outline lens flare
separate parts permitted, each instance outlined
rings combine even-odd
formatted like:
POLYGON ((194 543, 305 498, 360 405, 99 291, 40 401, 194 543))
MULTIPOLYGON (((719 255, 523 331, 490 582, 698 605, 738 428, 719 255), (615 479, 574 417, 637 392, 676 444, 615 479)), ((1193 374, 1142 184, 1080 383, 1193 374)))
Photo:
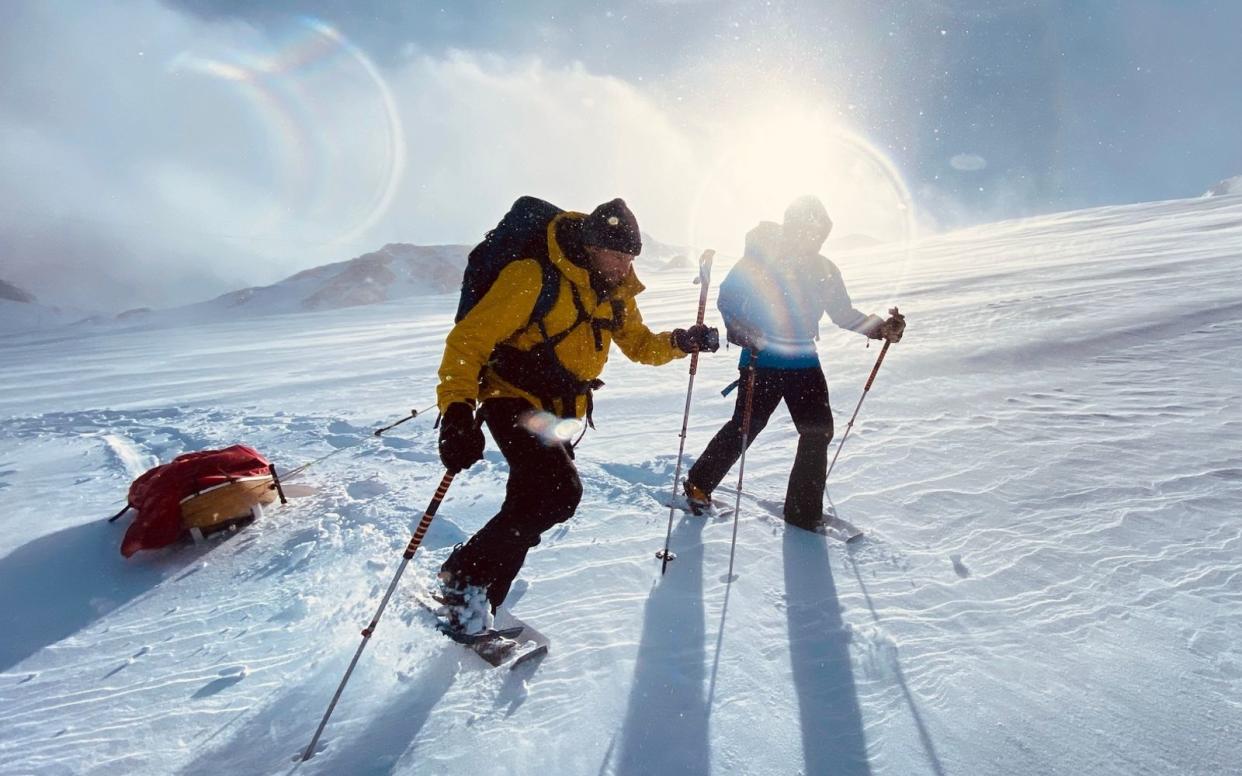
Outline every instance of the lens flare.
POLYGON ((583 423, 577 419, 561 419, 554 427, 554 433, 557 438, 562 441, 569 441, 582 431, 583 423))
POLYGON ((531 411, 522 417, 519 421, 523 428, 549 446, 566 443, 572 440, 583 429, 583 422, 577 419, 561 418, 549 412, 543 411, 531 411))
POLYGON ((195 74, 215 79, 231 88, 247 113, 235 122, 239 127, 248 123, 258 127, 262 146, 271 159, 270 197, 265 206, 252 207, 244 231, 257 235, 293 230, 328 245, 356 241, 386 215, 400 184, 406 163, 404 132, 396 102, 382 74, 360 49, 331 26, 313 18, 303 18, 269 51, 182 52, 168 64, 169 72, 195 74))

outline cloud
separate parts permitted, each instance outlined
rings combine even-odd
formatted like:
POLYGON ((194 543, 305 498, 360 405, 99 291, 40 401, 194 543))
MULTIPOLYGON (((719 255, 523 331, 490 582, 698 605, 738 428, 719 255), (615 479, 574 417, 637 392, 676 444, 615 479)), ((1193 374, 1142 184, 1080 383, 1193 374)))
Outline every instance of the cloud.
POLYGON ((216 213, 199 205, 212 196, 239 214, 249 207, 233 182, 247 180, 247 161, 235 154, 237 110, 227 95, 196 88, 169 74, 160 52, 170 46, 236 44, 256 35, 238 24, 210 27, 190 23, 150 2, 125 7, 100 6, 65 15, 51 4, 18 4, 0 51, 0 66, 7 74, 0 86, 0 260, 6 270, 51 303, 102 309, 186 300, 245 276, 244 268, 259 254, 242 254, 217 236, 216 213), (169 175, 181 174, 203 185, 179 186, 175 196, 157 183, 169 175))
POLYGON ((653 213, 665 200, 664 179, 646 173, 655 168, 674 178, 687 174, 687 140, 652 102, 620 80, 590 74, 580 67, 551 69, 534 60, 517 61, 458 52, 440 58, 413 57, 380 71, 333 30, 309 21, 291 25, 282 35, 269 35, 245 23, 196 19, 152 2, 87 7, 77 14, 60 14, 42 3, 19 6, 0 57, 7 76, 0 88, 0 250, 6 277, 55 302, 104 309, 191 301, 244 284, 270 282, 307 266, 357 255, 391 241, 470 242, 484 234, 516 196, 529 191, 581 209, 621 194, 653 213), (55 34, 56 57, 36 30, 55 34))
POLYGON ((660 233, 670 184, 689 175, 695 160, 690 140, 653 101, 622 80, 591 74, 581 67, 551 68, 536 60, 514 60, 455 51, 445 58, 421 57, 394 71, 390 81, 403 106, 409 151, 407 182, 393 207, 405 217, 416 216, 420 239, 469 241, 484 234, 518 195, 532 193, 571 208, 584 209, 617 196, 624 196, 639 215, 645 230, 660 233))
POLYGON ((950 158, 950 164, 955 170, 971 172, 983 170, 987 167, 987 160, 981 156, 974 154, 960 153, 950 158))
POLYGON ((380 68, 334 29, 309 19, 261 29, 239 20, 198 18, 149 1, 88 6, 67 15, 43 4, 24 4, 9 28, 0 61, 9 76, 0 86, 0 274, 53 303, 108 309, 193 302, 243 285, 267 284, 309 266, 350 258, 389 242, 466 243, 478 240, 519 194, 536 194, 569 208, 586 209, 616 196, 625 196, 646 232, 671 241, 735 250, 752 221, 779 213, 792 195, 822 193, 840 230, 874 233, 894 221, 895 201, 883 165, 834 141, 830 126, 795 106, 757 110, 753 99, 693 107, 575 64, 553 66, 537 58, 452 50, 432 55, 413 48, 380 68), (55 56, 44 42, 49 34, 58 39, 55 56), (790 143, 815 149, 801 155, 790 143))

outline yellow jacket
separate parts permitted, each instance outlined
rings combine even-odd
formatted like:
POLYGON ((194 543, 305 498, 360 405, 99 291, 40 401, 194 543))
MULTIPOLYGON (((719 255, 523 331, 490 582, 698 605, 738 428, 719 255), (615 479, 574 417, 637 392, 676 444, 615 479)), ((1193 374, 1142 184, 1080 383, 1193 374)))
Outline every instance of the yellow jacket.
MULTIPOLYGON (((537 322, 530 320, 542 283, 542 270, 538 259, 524 259, 507 264, 481 301, 449 332, 439 373, 438 406, 442 413, 454 402, 474 403, 491 398, 514 397, 525 399, 537 408, 544 404, 539 398, 508 383, 486 366, 495 346, 504 344, 526 352, 544 339, 537 322)), ((615 330, 600 329, 602 348, 596 349, 596 335, 590 322, 581 323, 554 348, 562 365, 582 381, 598 378, 607 362, 612 340, 633 361, 657 366, 687 355, 673 344, 670 332, 653 333, 644 323, 634 298, 645 288, 632 271, 609 296, 599 298, 590 283, 588 271, 570 261, 555 238, 557 225, 564 219, 583 219, 582 213, 566 212, 556 217, 548 226, 548 245, 551 262, 560 271, 560 287, 554 305, 543 320, 550 338, 571 327, 578 318, 571 287, 576 288, 585 309, 596 319, 611 321, 613 317, 612 299, 621 302, 624 310, 620 327, 615 330)), ((572 410, 556 405, 557 413, 582 418, 587 412, 587 396, 578 396, 572 410)))

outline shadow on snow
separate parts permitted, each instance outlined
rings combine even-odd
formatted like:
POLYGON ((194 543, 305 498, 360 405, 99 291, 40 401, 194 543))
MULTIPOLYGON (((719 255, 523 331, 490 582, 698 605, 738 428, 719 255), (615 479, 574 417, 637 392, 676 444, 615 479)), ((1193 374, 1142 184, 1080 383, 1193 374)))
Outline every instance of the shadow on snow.
POLYGON ((178 547, 152 552, 127 560, 121 557, 118 550, 124 528, 98 519, 42 536, 21 546, 0 559, 0 633, 0 671, 6 671, 37 652, 80 631, 159 584, 164 578, 201 558, 215 543, 199 547, 178 547))
POLYGON ((793 683, 798 697, 805 773, 858 776, 870 773, 866 744, 849 651, 849 635, 844 626, 830 564, 827 538, 795 529, 785 529, 783 546, 789 641, 793 683))
POLYGON ((703 545, 699 535, 707 520, 685 517, 677 524, 670 546, 683 548, 648 598, 629 701, 622 732, 615 774, 674 773, 688 775, 710 773, 709 709, 705 695, 705 634, 703 604, 703 545))

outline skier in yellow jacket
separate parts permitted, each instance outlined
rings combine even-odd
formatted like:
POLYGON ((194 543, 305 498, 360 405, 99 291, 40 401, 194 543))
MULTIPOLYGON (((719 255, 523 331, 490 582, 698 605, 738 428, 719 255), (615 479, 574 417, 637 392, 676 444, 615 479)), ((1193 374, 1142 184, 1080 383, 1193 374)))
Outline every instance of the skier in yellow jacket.
POLYGON ((441 459, 449 471, 465 470, 483 456, 484 440, 480 425, 484 422, 511 468, 501 511, 445 561, 440 572, 441 596, 449 604, 449 627, 473 634, 490 626, 490 615, 504 600, 530 549, 538 544, 542 533, 573 516, 583 491, 573 461, 573 445, 550 431, 560 417, 590 421, 593 396, 613 342, 633 361, 658 366, 692 352, 718 349, 717 331, 702 324, 655 334, 645 325, 635 299, 643 289, 631 265, 642 247, 636 219, 622 199, 613 199, 588 214, 563 212, 547 225, 547 258, 556 271, 559 287, 549 312, 538 321, 531 318, 544 283, 544 263, 539 256, 507 263, 486 293, 448 334, 439 373, 438 405, 442 415, 439 445, 441 459))

